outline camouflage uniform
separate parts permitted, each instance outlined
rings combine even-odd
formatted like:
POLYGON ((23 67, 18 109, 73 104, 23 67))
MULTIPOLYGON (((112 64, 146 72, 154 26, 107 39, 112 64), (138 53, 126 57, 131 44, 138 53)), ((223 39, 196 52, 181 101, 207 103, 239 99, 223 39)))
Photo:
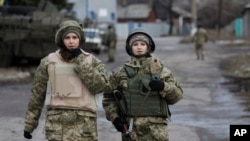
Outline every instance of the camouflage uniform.
POLYGON ((112 62, 114 61, 115 53, 116 48, 117 36, 114 29, 110 26, 109 25, 109 29, 105 38, 107 44, 108 50, 108 62, 112 62))
POLYGON ((203 28, 199 26, 198 27, 198 28, 193 37, 193 41, 195 42, 195 51, 197 56, 197 60, 202 59, 200 60, 204 60, 204 46, 208 39, 206 30, 203 28))
MULTIPOLYGON (((136 70, 138 72, 134 75, 149 74, 153 74, 159 70, 162 70, 160 74, 160 78, 164 83, 165 85, 163 90, 159 92, 157 96, 164 99, 170 105, 177 103, 182 97, 182 90, 178 82, 175 78, 170 70, 163 66, 163 65, 159 59, 154 57, 149 56, 140 58, 134 57, 128 44, 131 36, 134 34, 139 32, 147 35, 151 39, 150 44, 151 48, 150 52, 154 52, 154 43, 152 39, 149 34, 141 32, 140 29, 138 31, 136 30, 129 35, 126 44, 126 50, 128 54, 132 56, 130 61, 124 64, 136 70)), ((139 116, 133 117, 126 115, 126 123, 129 124, 131 118, 134 118, 133 129, 130 135, 132 141, 168 141, 167 120, 169 117, 167 118, 159 116, 139 116)), ((124 67, 117 68, 111 75, 110 80, 111 88, 114 90, 119 90, 124 96, 124 92, 130 89, 128 85, 129 79, 130 79, 124 67)), ((103 105, 107 119, 112 122, 119 116, 119 107, 111 91, 104 92, 103 105)), ((123 141, 126 141, 125 133, 122 133, 122 137, 123 141)), ((137 103, 142 103, 143 99, 139 99, 137 103)), ((150 107, 143 107, 143 109, 147 109, 150 107)), ((147 85, 145 87, 149 89, 147 85)), ((128 100, 127 103, 131 103, 128 100)), ((143 89, 140 93, 142 93, 143 89)))
MULTIPOLYGON (((92 141, 98 139, 97 132, 96 111, 93 111, 78 109, 63 107, 65 108, 51 108, 50 109, 48 105, 46 113, 46 118, 45 129, 46 139, 53 141, 92 141)), ((48 71, 49 61, 48 56, 42 59, 41 62, 36 71, 31 91, 32 92, 28 106, 25 118, 25 124, 24 131, 31 133, 37 128, 40 115, 45 104, 46 96, 46 90, 50 87, 47 83, 50 77, 48 71)), ((81 53, 80 55, 72 59, 67 63, 76 65, 75 66, 74 70, 90 91, 93 95, 104 91, 104 90, 108 84, 107 74, 105 65, 97 58, 93 56, 90 64, 86 62, 87 53, 81 53)), ((57 32, 56 37, 60 42, 61 40, 59 36, 63 35, 57 32)), ((58 30, 59 32, 63 28, 73 25, 69 24, 58 30)), ((97 106, 95 102, 96 108, 97 106)))

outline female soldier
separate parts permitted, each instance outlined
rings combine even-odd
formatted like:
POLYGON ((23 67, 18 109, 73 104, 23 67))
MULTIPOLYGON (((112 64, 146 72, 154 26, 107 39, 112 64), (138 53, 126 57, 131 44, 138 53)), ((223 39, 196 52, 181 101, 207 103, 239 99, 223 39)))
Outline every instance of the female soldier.
POLYGON ((119 68, 110 75, 110 83, 113 91, 108 91, 104 93, 103 106, 104 107, 107 119, 112 122, 118 131, 123 133, 122 134, 123 141, 128 140, 126 139, 137 141, 168 141, 167 125, 167 121, 170 117, 168 106, 177 103, 182 97, 182 90, 179 84, 169 69, 165 68, 159 59, 151 56, 151 54, 155 49, 155 44, 150 35, 143 28, 137 28, 132 31, 127 38, 126 43, 126 53, 131 56, 131 60, 127 62, 124 66, 119 68))
POLYGON ((53 141, 78 141, 82 140, 87 141, 93 141, 97 140, 97 125, 96 118, 97 105, 95 99, 95 94, 102 92, 108 85, 106 69, 105 65, 98 59, 91 54, 83 51, 80 47, 85 41, 84 33, 81 26, 75 21, 69 20, 61 23, 55 37, 55 41, 59 49, 42 59, 40 64, 37 68, 31 92, 32 92, 28 106, 25 119, 24 137, 28 139, 32 138, 31 132, 38 126, 38 122, 44 103, 47 107, 45 129, 46 139, 53 141))

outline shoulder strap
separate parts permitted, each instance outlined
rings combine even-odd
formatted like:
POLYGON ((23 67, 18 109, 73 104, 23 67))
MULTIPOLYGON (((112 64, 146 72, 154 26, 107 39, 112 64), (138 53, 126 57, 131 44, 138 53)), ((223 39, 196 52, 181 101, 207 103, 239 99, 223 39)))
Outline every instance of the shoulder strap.
POLYGON ((127 65, 123 65, 125 66, 123 67, 125 71, 125 72, 129 78, 131 78, 136 75, 136 73, 135 69, 127 65))

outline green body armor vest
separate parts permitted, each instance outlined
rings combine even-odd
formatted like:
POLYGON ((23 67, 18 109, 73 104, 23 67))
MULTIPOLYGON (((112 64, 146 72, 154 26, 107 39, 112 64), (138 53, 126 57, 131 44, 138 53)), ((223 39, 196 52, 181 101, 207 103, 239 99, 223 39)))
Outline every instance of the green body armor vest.
POLYGON ((153 79, 159 79, 162 69, 161 69, 155 74, 147 73, 149 74, 138 74, 134 68, 125 65, 124 69, 127 74, 128 78, 128 88, 121 93, 122 97, 120 101, 119 102, 121 107, 120 108, 126 116, 132 117, 137 116, 143 116, 162 117, 166 118, 170 117, 170 113, 167 102, 165 99, 160 96, 158 91, 150 91, 148 86, 149 82, 153 79), (138 111, 139 107, 143 104, 143 106, 140 111, 138 111), (147 101, 143 102, 146 95, 148 95, 146 100, 147 101))

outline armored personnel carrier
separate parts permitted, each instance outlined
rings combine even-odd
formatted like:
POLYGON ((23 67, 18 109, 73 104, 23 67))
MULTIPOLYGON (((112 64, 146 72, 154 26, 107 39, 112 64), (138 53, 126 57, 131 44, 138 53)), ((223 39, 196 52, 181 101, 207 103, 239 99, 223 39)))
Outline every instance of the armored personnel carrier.
POLYGON ((38 63, 42 57, 46 56, 49 53, 57 49, 54 42, 54 38, 57 27, 60 22, 67 19, 75 19, 74 17, 66 16, 60 13, 54 5, 50 2, 45 0, 41 0, 37 7, 7 6, 1 6, 0 9, 0 67, 8 67, 14 64, 26 63, 27 64, 36 62, 38 63))

